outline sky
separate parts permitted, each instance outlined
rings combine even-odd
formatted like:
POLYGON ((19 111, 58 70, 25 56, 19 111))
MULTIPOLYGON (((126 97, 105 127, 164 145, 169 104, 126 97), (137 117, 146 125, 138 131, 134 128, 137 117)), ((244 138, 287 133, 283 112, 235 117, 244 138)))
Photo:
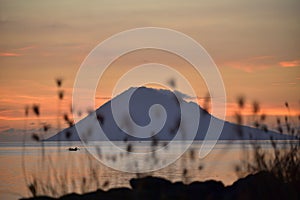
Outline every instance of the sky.
MULTIPOLYGON (((172 29, 184 33, 198 42, 206 49, 218 67, 224 82, 227 100, 227 116, 230 121, 237 108, 236 103, 237 97, 244 96, 247 104, 245 114, 250 114, 251 102, 258 101, 261 106, 261 110, 269 115, 285 115, 287 111, 283 104, 289 102, 290 114, 299 115, 300 108, 300 2, 296 0, 255 0, 251 1, 231 0, 219 0, 205 1, 193 0, 187 1, 169 0, 165 1, 155 0, 149 0, 141 1, 137 0, 77 1, 46 1, 30 0, 24 1, 0 0, 0 131, 11 129, 20 130, 24 128, 24 122, 34 127, 37 122, 33 114, 29 115, 26 122, 24 113, 25 105, 39 104, 41 111, 40 122, 55 123, 59 106, 62 112, 69 112, 70 108, 73 86, 77 72, 81 64, 90 51, 101 42, 113 35, 129 29, 143 27, 159 27, 172 29), (64 100, 59 103, 57 99, 57 88, 55 84, 55 78, 63 78, 64 100)), ((112 64, 99 84, 97 92, 95 108, 111 98, 112 89, 122 74, 127 71, 133 66, 147 62, 153 62, 162 63, 173 67, 185 75, 188 80, 192 82, 198 97, 206 97, 207 89, 202 78, 194 73, 192 67, 181 59, 169 53, 151 50, 147 50, 139 52, 134 52, 122 57, 112 64)), ((199 104, 204 103, 199 100, 199 104)))

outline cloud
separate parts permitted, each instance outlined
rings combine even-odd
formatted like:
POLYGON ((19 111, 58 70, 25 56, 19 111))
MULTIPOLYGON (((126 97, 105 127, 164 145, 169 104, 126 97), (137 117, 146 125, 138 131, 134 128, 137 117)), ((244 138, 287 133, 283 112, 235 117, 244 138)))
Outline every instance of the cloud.
POLYGON ((174 92, 177 97, 187 100, 192 100, 196 98, 194 97, 193 97, 187 94, 181 92, 177 90, 174 91, 174 92))
POLYGON ((96 97, 96 99, 101 99, 102 101, 102 99, 106 100, 110 100, 112 98, 108 96, 106 97, 107 96, 103 96, 101 97, 96 97))
POLYGON ((26 55, 26 51, 31 51, 31 50, 36 48, 36 46, 23 46, 23 47, 11 49, 9 50, 6 51, 8 52, 0 52, 0 57, 17 57, 26 55))
POLYGON ((227 62, 226 61, 225 65, 238 69, 248 72, 252 72, 254 71, 266 69, 271 67, 278 66, 278 64, 274 56, 258 56, 256 57, 252 57, 240 60, 227 62))
POLYGON ((291 61, 283 61, 279 62, 279 65, 282 67, 296 67, 300 66, 300 60, 295 60, 291 61))
POLYGON ((36 46, 27 46, 23 47, 15 49, 15 50, 22 51, 30 50, 36 48, 36 46))
POLYGON ((0 57, 17 57, 22 56, 22 54, 9 52, 2 52, 4 53, 0 53, 0 57))

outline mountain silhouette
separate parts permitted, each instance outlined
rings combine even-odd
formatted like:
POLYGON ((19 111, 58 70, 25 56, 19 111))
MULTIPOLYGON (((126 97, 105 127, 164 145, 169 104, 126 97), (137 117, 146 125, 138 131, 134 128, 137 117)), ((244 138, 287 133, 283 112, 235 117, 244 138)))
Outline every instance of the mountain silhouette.
POLYGON ((107 139, 114 141, 130 140, 129 141, 147 140, 152 141, 154 136, 158 140, 171 140, 175 138, 182 140, 203 140, 207 133, 210 122, 218 124, 225 123, 219 138, 221 140, 255 140, 284 139, 293 139, 289 136, 271 131, 262 130, 254 128, 231 123, 217 118, 213 116, 199 106, 197 103, 184 101, 184 95, 177 91, 173 92, 168 90, 148 88, 146 87, 139 87, 137 88, 131 88, 122 93, 103 105, 73 126, 65 129, 53 136, 47 139, 47 141, 78 141, 80 140, 95 141, 107 139), (194 129, 191 124, 196 119, 190 114, 199 111, 200 117, 196 135, 191 134, 194 129), (99 124, 105 135, 100 134, 99 124), (141 127, 137 129, 134 123, 141 127), (130 113, 125 113, 127 108, 130 113), (174 137, 178 133, 179 137, 174 137), (161 107, 165 108, 162 111, 161 107), (114 107, 112 110, 112 104, 114 107))

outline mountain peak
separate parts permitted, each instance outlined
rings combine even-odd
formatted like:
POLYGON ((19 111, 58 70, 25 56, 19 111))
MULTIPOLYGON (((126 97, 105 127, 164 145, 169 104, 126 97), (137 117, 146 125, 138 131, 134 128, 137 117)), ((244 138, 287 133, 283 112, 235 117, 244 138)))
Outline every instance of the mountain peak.
POLYGON ((288 137, 278 133, 270 132, 266 132, 253 128, 225 122, 212 116, 201 108, 199 105, 192 101, 185 101, 194 98, 178 91, 172 91, 164 89, 158 89, 146 87, 132 87, 118 95, 105 104, 98 108, 95 112, 98 120, 94 119, 90 115, 78 122, 76 126, 71 127, 64 130, 47 140, 80 140, 78 133, 78 129, 88 132, 88 136, 84 136, 86 140, 101 140, 96 124, 98 124, 109 140, 151 140, 151 137, 145 137, 155 133, 155 137, 160 140, 172 140, 177 133, 185 136, 179 137, 188 140, 204 140, 211 122, 217 124, 223 123, 224 126, 219 139, 224 140, 258 139, 261 140, 273 138, 276 139, 288 139, 288 137), (198 127, 196 134, 192 123, 196 122, 194 113, 200 113, 200 118, 197 123, 198 127))

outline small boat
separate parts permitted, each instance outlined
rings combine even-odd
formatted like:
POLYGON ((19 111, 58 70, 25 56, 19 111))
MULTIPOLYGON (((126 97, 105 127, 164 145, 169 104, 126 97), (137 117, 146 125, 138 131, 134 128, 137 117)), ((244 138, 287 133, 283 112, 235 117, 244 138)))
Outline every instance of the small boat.
POLYGON ((71 147, 67 149, 70 151, 74 151, 81 150, 77 147, 71 147))

